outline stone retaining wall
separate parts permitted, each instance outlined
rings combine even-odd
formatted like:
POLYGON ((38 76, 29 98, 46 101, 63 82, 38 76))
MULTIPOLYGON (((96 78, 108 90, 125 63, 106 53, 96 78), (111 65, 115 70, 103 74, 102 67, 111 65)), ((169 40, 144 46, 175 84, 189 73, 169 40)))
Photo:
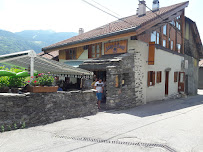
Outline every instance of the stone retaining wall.
POLYGON ((97 108, 96 101, 97 101, 95 93, 91 90, 86 91, 72 91, 68 92, 46 93, 36 93, 16 94, 12 94, 0 93, 0 122, 1 132, 3 125, 5 130, 9 130, 9 126, 12 130, 16 124, 19 129, 25 122, 27 128, 28 127, 40 125, 43 125, 66 119, 86 116, 93 115, 97 113, 97 108))

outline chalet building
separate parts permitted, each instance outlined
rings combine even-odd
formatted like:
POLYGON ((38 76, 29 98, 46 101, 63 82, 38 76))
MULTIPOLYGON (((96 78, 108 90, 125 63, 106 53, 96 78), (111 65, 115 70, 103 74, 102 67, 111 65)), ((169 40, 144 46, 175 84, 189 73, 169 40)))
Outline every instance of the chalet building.
MULTIPOLYGON (((106 88, 107 92, 106 99, 106 107, 110 109, 115 108, 123 108, 136 106, 140 104, 144 104, 151 101, 157 100, 161 100, 172 97, 176 97, 180 92, 193 95, 197 93, 198 81, 198 65, 199 59, 203 57, 202 45, 196 24, 190 19, 185 16, 185 8, 188 6, 189 2, 185 2, 166 7, 159 8, 159 0, 154 0, 153 3, 152 11, 146 11, 145 1, 140 1, 139 4, 136 15, 129 16, 102 26, 87 32, 80 28, 80 34, 76 36, 41 49, 46 53, 54 51, 59 51, 58 62, 63 62, 71 65, 93 71, 98 78, 101 77, 106 80, 106 88)), ((85 87, 90 87, 91 82, 86 81, 85 87)))

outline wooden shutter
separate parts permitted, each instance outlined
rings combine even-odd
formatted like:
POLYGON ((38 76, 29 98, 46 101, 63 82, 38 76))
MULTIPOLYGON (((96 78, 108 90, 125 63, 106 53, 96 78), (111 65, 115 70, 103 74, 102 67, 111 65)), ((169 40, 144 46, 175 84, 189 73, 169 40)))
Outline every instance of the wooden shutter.
POLYGON ((178 72, 174 72, 174 82, 178 82, 178 72))
POLYGON ((158 71, 157 74, 157 83, 160 83, 161 81, 162 72, 160 71, 158 71))
POLYGON ((150 85, 150 71, 148 71, 148 88, 150 85))
POLYGON ((152 80, 152 84, 154 87, 155 83, 155 71, 153 71, 152 80))
POLYGON ((149 42, 149 47, 148 60, 148 65, 154 65, 155 51, 155 42, 149 42))
POLYGON ((88 50, 88 58, 92 58, 92 54, 91 56, 92 52, 92 45, 89 45, 88 50))

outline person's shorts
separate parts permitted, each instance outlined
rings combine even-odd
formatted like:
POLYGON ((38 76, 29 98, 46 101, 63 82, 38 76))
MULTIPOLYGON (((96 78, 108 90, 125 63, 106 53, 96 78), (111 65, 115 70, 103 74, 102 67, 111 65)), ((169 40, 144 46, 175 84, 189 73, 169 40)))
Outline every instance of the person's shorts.
POLYGON ((96 93, 97 98, 100 102, 102 99, 102 93, 96 93))

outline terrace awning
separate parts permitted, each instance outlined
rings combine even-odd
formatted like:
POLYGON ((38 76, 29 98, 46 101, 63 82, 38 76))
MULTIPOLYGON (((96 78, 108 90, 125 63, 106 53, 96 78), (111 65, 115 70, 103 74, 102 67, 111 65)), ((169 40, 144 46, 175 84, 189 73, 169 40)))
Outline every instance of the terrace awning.
POLYGON ((0 55, 0 63, 12 65, 20 67, 27 69, 30 69, 30 72, 33 77, 34 70, 35 71, 42 73, 49 73, 49 74, 58 76, 62 75, 66 75, 70 77, 72 77, 81 78, 82 76, 86 78, 91 78, 93 75, 93 73, 89 71, 83 69, 77 68, 52 60, 36 55, 36 54, 33 50, 30 50, 26 51, 9 54, 3 55, 0 55))

